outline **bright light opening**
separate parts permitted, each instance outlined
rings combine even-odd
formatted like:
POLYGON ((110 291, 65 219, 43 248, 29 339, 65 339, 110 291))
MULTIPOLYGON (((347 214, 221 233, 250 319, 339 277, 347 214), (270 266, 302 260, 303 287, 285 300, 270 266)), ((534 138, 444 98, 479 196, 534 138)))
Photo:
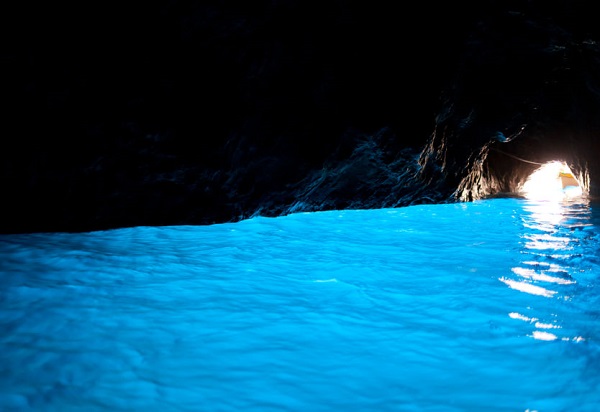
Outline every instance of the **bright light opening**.
POLYGON ((566 163, 561 161, 552 161, 543 165, 531 174, 524 184, 520 187, 519 192, 528 199, 541 200, 561 200, 575 198, 583 195, 583 191, 581 186, 566 163))

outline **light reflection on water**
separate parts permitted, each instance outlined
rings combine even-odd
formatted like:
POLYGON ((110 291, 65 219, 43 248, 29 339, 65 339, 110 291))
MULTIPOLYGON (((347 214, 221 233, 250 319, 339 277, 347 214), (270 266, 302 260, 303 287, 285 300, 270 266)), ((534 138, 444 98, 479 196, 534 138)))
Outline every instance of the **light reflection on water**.
POLYGON ((0 390, 0 411, 171 412, 221 411, 228 412, 449 411, 558 411, 597 412, 600 408, 600 310, 598 242, 598 217, 588 204, 551 205, 514 199, 496 199, 462 204, 427 205, 385 210, 338 211, 298 214, 273 219, 258 217, 237 223, 207 226, 146 227, 78 234, 55 233, 0 236, 0 390))
MULTIPOLYGON (((521 236, 523 249, 521 253, 524 258, 519 264, 511 269, 514 277, 501 277, 500 280, 517 291, 547 298, 569 300, 574 290, 566 285, 576 285, 582 256, 586 249, 586 243, 592 235, 591 210, 588 199, 583 197, 574 200, 552 201, 527 200, 523 208, 526 213, 522 215, 523 232, 521 236)), ((580 341, 586 339, 581 336, 561 336, 557 330, 562 328, 562 320, 558 313, 552 313, 549 319, 540 320, 536 317, 529 317, 517 312, 510 312, 511 318, 531 323, 535 328, 529 336, 541 340, 549 341, 558 339, 580 341)))

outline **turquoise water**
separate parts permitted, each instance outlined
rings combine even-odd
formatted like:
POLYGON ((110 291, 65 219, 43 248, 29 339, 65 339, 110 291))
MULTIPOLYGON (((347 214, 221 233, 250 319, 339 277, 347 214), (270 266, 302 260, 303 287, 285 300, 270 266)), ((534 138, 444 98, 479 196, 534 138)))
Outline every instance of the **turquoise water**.
POLYGON ((242 222, 209 226, 143 227, 79 234, 56 233, 0 236, 0 410, 5 411, 535 411, 600 411, 600 304, 599 215, 595 206, 584 203, 532 202, 520 199, 495 199, 470 203, 416 206, 394 209, 300 213, 278 218, 253 218, 242 222))

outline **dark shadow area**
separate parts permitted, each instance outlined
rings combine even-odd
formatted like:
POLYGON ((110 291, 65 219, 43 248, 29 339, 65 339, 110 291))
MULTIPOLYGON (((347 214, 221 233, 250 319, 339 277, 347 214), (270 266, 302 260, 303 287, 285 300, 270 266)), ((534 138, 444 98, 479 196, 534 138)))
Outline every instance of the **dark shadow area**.
POLYGON ((597 163, 600 104, 598 29, 589 2, 541 1, 435 3, 430 1, 399 6, 383 2, 367 3, 353 0, 228 2, 163 0, 159 2, 119 5, 98 2, 65 6, 47 4, 34 8, 17 3, 4 6, 1 21, 6 46, 0 51, 4 134, 0 156, 0 172, 5 212, 0 222, 0 232, 81 231, 142 225, 213 224, 259 215, 276 216, 292 212, 352 208, 400 207, 412 204, 466 201, 508 193, 532 171, 532 163, 561 158, 578 174, 589 176, 589 193, 599 195, 594 176, 600 176, 597 163))

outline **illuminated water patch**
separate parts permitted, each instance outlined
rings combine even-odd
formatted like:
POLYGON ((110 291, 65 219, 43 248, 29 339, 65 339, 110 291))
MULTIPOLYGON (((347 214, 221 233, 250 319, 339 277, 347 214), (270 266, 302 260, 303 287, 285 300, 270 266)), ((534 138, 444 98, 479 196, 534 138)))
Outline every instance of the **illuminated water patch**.
POLYGON ((300 213, 278 218, 257 217, 236 223, 205 226, 144 227, 76 234, 58 233, 0 236, 0 411, 168 412, 445 411, 451 412, 474 411, 600 411, 600 258, 600 219, 592 204, 560 201, 548 214, 543 202, 512 198, 454 204, 413 206, 395 209, 300 213))

